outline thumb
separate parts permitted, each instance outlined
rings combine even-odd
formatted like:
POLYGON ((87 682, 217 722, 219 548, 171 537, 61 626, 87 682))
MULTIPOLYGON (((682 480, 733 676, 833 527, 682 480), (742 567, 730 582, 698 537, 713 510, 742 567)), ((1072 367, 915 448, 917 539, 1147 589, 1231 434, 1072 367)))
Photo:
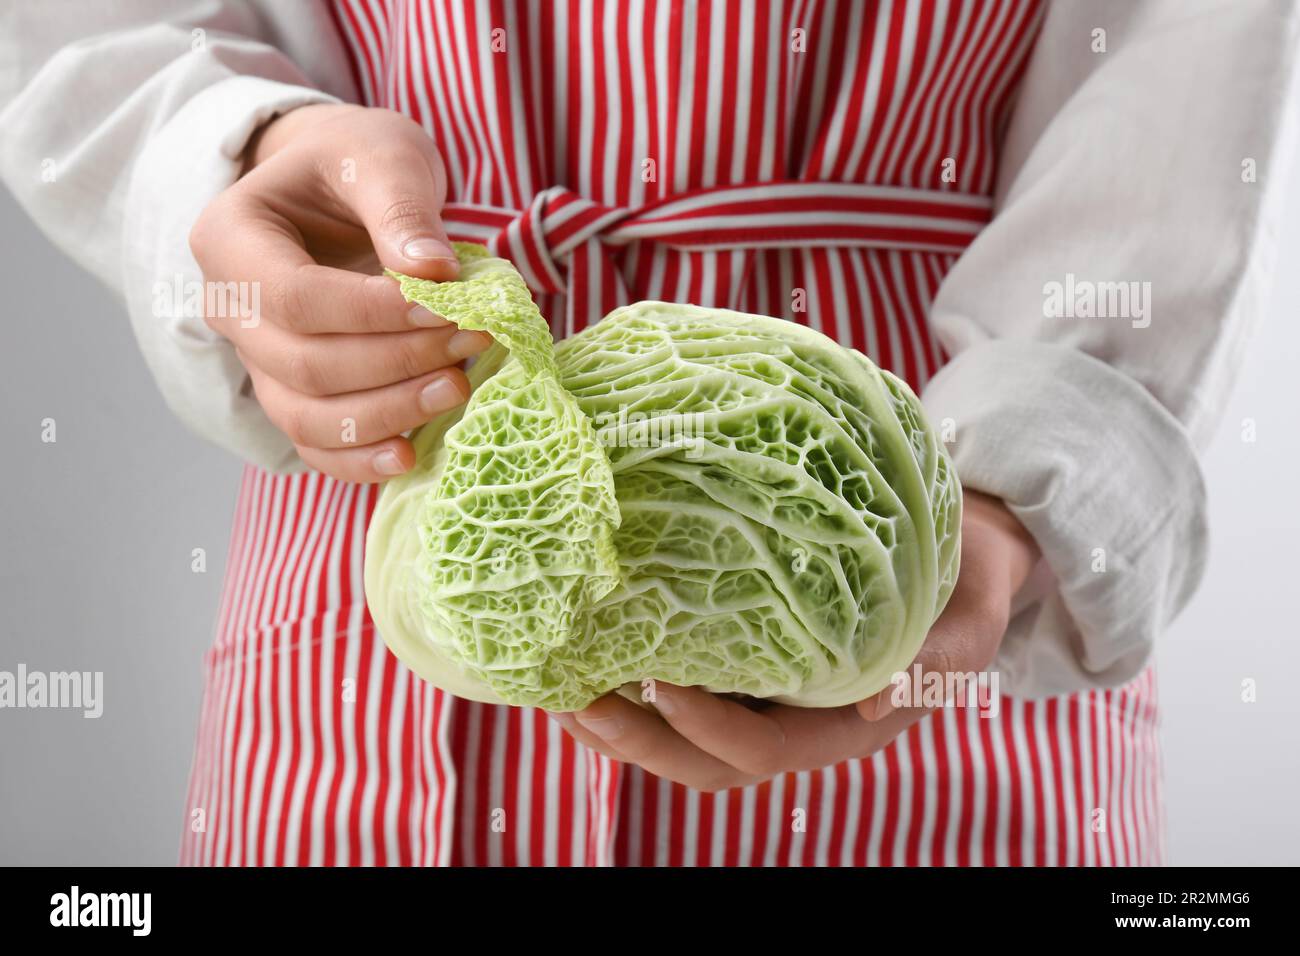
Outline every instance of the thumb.
POLYGON ((405 143, 394 152, 386 149, 382 165, 358 176, 354 210, 368 233, 380 262, 384 267, 413 276, 440 281, 455 279, 459 272, 458 261, 442 223, 441 214, 446 192, 446 180, 441 159, 430 141, 425 149, 424 144, 405 143))
POLYGON ((944 688, 954 686, 972 689, 971 681, 994 661, 1007 626, 1012 592, 1008 573, 1000 562, 998 552, 989 553, 986 536, 964 526, 962 546, 962 565, 955 588, 945 608, 932 627, 916 657, 907 670, 893 675, 890 685, 872 697, 857 703, 858 712, 867 721, 880 720, 899 709, 917 706, 918 694, 927 684, 944 688))

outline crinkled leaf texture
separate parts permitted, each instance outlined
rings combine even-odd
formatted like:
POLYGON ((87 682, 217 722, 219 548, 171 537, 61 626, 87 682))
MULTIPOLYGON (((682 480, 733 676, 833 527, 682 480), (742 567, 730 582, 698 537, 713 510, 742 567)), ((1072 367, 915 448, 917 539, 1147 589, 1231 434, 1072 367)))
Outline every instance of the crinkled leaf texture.
POLYGON ((464 698, 569 711, 627 684, 654 679, 820 708, 866 699, 911 662, 953 588, 959 559, 960 489, 951 463, 910 388, 860 355, 803 326, 773 318, 657 302, 629 305, 557 346, 514 267, 478 246, 458 244, 462 278, 446 284, 398 276, 404 295, 463 327, 488 331, 497 341, 468 371, 476 390, 465 407, 428 423, 415 437, 418 465, 384 487, 367 538, 366 589, 371 612, 389 648, 419 676, 464 698))

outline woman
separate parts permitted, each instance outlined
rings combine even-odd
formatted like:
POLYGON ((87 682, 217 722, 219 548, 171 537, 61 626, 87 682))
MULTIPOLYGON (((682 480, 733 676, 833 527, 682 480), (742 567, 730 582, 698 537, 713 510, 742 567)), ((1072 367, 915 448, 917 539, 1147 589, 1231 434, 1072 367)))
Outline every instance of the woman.
POLYGON ((24 8, 12 33, 47 61, 5 97, 3 172, 21 200, 51 234, 125 294, 141 345, 171 405, 193 428, 247 458, 192 774, 182 860, 198 864, 1143 864, 1162 860, 1157 714, 1149 656, 1155 636, 1191 595, 1205 561, 1204 497, 1196 458, 1237 364, 1262 263, 1296 55, 1297 10, 1263 3, 803 2, 747 4, 577 0, 550 8, 510 0, 243 4, 210 1, 105 12, 90 4, 54 24, 24 8), (966 493, 961 579, 917 661, 925 672, 995 671, 1005 695, 992 707, 896 707, 886 694, 839 711, 751 710, 693 689, 660 687, 654 716, 612 696, 571 717, 464 702, 417 680, 387 653, 363 606, 361 544, 380 481, 412 466, 406 431, 468 396, 460 363, 488 343, 405 304, 379 266, 441 280, 457 274, 449 239, 483 241, 523 272, 558 337, 578 330, 620 303, 652 297, 775 315, 814 326, 907 378, 945 429, 966 493), (256 316, 186 316, 152 304, 156 281, 200 274, 210 283, 249 283, 261 296, 256 316), (42 157, 54 157, 60 189, 33 183, 42 157))

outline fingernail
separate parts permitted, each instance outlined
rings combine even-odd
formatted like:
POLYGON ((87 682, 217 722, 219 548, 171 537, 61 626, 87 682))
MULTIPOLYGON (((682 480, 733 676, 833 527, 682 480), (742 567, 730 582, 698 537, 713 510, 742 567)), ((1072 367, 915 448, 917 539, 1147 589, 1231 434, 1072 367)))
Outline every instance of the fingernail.
POLYGON ((415 326, 425 328, 433 328, 448 325, 448 319, 434 313, 422 305, 415 304, 408 309, 408 321, 415 326))
POLYGON ((373 460, 373 467, 378 474, 392 476, 404 473, 406 469, 396 452, 390 449, 378 453, 373 460))
POLYGON ((442 412, 462 404, 463 398, 460 389, 448 378, 440 376, 424 387, 420 394, 420 408, 427 414, 434 414, 442 412))
POLYGON ((482 352, 492 341, 489 335, 481 331, 463 330, 455 333, 451 338, 448 344, 448 354, 457 360, 464 359, 482 352))
POLYGON ((896 709, 893 698, 897 694, 905 700, 910 691, 910 678, 906 673, 892 682, 885 690, 881 691, 877 697, 872 720, 879 720, 889 715, 896 709))
POLYGON ((574 726, 574 719, 572 714, 568 712, 547 712, 549 717, 566 730, 572 730, 574 726))
POLYGON ((401 247, 402 255, 408 259, 421 260, 446 259, 454 262, 458 261, 452 249, 442 242, 430 237, 420 237, 407 240, 401 247))
POLYGON ((577 720, 587 730, 603 740, 612 741, 621 736, 623 732, 623 722, 617 717, 588 717, 579 715, 577 720))
POLYGON ((663 693, 662 687, 656 689, 656 692, 652 701, 653 705, 658 712, 665 716, 670 716, 675 711, 676 706, 671 697, 663 693))

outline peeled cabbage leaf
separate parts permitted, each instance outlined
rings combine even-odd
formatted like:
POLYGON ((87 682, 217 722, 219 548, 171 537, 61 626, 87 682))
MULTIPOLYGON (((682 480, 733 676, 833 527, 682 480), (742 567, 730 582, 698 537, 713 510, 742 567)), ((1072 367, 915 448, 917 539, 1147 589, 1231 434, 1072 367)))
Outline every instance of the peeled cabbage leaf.
POLYGON ((809 706, 839 706, 871 696, 912 660, 955 584, 959 554, 960 490, 950 461, 908 385, 813 330, 783 320, 656 301, 627 306, 557 346, 515 269, 481 247, 457 243, 461 278, 444 284, 397 275, 404 295, 464 328, 487 331, 497 341, 468 371, 475 392, 465 407, 434 419, 415 435, 417 466, 385 486, 367 534, 366 593, 373 617, 391 650, 418 675, 464 698, 569 711, 627 684, 651 679, 809 706))

